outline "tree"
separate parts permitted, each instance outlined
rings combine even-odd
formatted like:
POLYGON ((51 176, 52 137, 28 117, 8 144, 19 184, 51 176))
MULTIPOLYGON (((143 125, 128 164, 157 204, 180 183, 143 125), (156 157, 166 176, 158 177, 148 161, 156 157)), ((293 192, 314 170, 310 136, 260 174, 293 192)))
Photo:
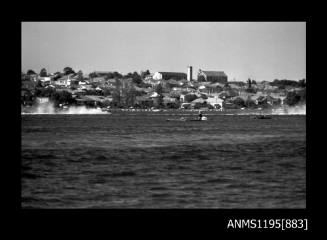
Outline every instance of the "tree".
POLYGON ((141 71, 141 75, 140 73, 141 79, 145 79, 146 76, 150 75, 150 71, 148 70, 144 71, 141 71))
POLYGON ((111 94, 111 93, 110 89, 106 88, 104 88, 103 91, 103 95, 106 96, 110 96, 111 94))
POLYGON ((155 86, 155 92, 156 92, 160 95, 162 95, 163 91, 163 89, 162 84, 159 84, 155 86))
POLYGON ((270 83, 271 86, 275 86, 279 87, 283 86, 284 87, 288 86, 293 87, 299 87, 300 85, 301 84, 297 81, 284 79, 282 80, 275 79, 272 83, 270 83))
POLYGON ((36 73, 36 72, 30 69, 26 72, 26 75, 35 75, 36 73))
POLYGON ((286 97, 284 101, 287 105, 292 106, 296 105, 297 104, 305 101, 306 95, 305 90, 303 91, 298 92, 292 91, 293 92, 288 92, 286 97))
POLYGON ((248 88, 251 88, 252 86, 252 82, 250 78, 247 80, 248 88))
POLYGON ((205 82, 205 77, 202 75, 198 75, 197 81, 200 82, 205 82))
POLYGON ((127 88, 123 89, 123 94, 124 106, 129 107, 134 106, 136 98, 136 92, 133 86, 128 86, 127 88))
POLYGON ((246 105, 245 101, 241 98, 239 97, 235 97, 237 98, 233 99, 232 103, 238 107, 241 108, 241 107, 245 107, 246 105))
POLYGON ((133 82, 134 83, 138 85, 142 83, 142 79, 140 75, 135 71, 132 75, 131 78, 132 76, 133 82))
POLYGON ((32 75, 36 74, 35 71, 34 71, 30 69, 27 71, 27 75, 32 75))
POLYGON ((201 94, 201 98, 204 99, 208 99, 207 95, 205 94, 201 94))
POLYGON ((170 109, 178 109, 179 108, 181 104, 178 102, 170 102, 166 104, 166 107, 170 109))
POLYGON ((21 81, 26 81, 30 80, 30 76, 22 72, 21 77, 21 81))
POLYGON ((66 67, 63 69, 64 75, 74 74, 76 72, 70 67, 66 67))
POLYGON ((245 100, 245 106, 248 108, 252 108, 256 107, 256 104, 254 100, 252 100, 250 96, 245 100))
POLYGON ((228 91, 232 89, 229 84, 228 82, 224 84, 226 85, 223 86, 223 91, 228 91))
POLYGON ((187 102, 191 102, 196 99, 197 99, 197 96, 194 94, 187 94, 186 96, 185 94, 184 101, 187 102))
POLYGON ((171 91, 169 94, 169 97, 174 98, 178 98, 179 100, 180 96, 180 93, 175 91, 171 91))
POLYGON ((128 73, 122 77, 126 78, 132 78, 133 74, 130 72, 128 73))
POLYGON ((47 72, 45 68, 42 68, 39 75, 41 76, 39 77, 47 77, 48 76, 47 72))
POLYGON ((302 87, 306 87, 306 79, 303 79, 299 80, 299 85, 302 87))
POLYGON ((49 97, 49 98, 53 97, 56 92, 55 89, 51 88, 42 88, 38 87, 40 88, 36 88, 35 92, 35 96, 38 97, 49 97))
POLYGON ((124 76, 116 71, 114 72, 113 73, 112 78, 114 78, 118 79, 123 77, 124 76))
POLYGON ((245 91, 249 93, 255 93, 257 92, 255 88, 252 86, 257 83, 253 80, 250 79, 250 77, 247 81, 247 87, 245 91))
POLYGON ((42 82, 39 80, 38 79, 36 86, 36 87, 40 88, 44 87, 42 85, 42 82))
POLYGON ((93 78, 97 77, 97 74, 94 72, 93 72, 89 74, 89 78, 93 78))
POLYGON ((113 101, 113 106, 118 107, 127 107, 134 106, 136 98, 137 93, 135 89, 132 84, 125 81, 116 79, 116 88, 110 93, 112 93, 113 101))
POLYGON ((80 69, 77 73, 77 78, 79 81, 83 80, 83 73, 80 69))
POLYGON ((54 74, 53 80, 56 80, 62 77, 63 75, 63 73, 57 72, 55 73, 54 74))
POLYGON ((257 91, 255 88, 251 87, 252 88, 247 88, 245 91, 248 93, 256 93, 257 91))
POLYGON ((66 91, 59 91, 61 92, 56 92, 51 96, 51 100, 55 102, 56 105, 63 104, 69 104, 74 102, 74 100, 71 93, 66 91))

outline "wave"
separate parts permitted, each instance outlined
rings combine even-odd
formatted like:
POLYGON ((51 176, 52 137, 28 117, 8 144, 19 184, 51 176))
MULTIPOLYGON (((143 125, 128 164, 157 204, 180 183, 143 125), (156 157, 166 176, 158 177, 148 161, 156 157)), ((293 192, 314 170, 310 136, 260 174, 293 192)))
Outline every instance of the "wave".
MULTIPOLYGON (((39 104, 32 108, 27 112, 24 111, 20 114, 24 115, 53 114, 109 114, 103 111, 99 108, 88 108, 85 106, 70 106, 66 109, 61 109, 55 108, 52 102, 44 103, 39 104)), ((306 106, 304 103, 303 105, 289 106, 285 105, 281 107, 268 110, 262 109, 262 113, 266 115, 306 115, 306 106)), ((234 110, 231 112, 226 112, 222 111, 216 112, 208 112, 204 111, 204 115, 210 116, 221 115, 257 115, 261 114, 261 109, 255 110, 249 110, 243 109, 245 110, 234 110)), ((193 116, 198 114, 192 112, 187 113, 183 112, 179 112, 153 113, 141 113, 146 115, 150 114, 150 115, 154 114, 157 116, 193 116)), ((126 113, 129 115, 139 115, 136 113, 126 113)))
POLYGON ((20 114, 24 115, 28 115, 49 114, 108 114, 107 112, 103 112, 100 108, 88 108, 84 106, 70 106, 66 109, 59 109, 54 107, 54 103, 52 102, 48 102, 46 103, 41 103, 33 107, 27 112, 23 112, 20 114))
POLYGON ((274 109, 272 110, 272 114, 277 115, 306 115, 306 106, 305 104, 303 105, 298 105, 290 107, 291 106, 285 106, 282 108, 274 109))

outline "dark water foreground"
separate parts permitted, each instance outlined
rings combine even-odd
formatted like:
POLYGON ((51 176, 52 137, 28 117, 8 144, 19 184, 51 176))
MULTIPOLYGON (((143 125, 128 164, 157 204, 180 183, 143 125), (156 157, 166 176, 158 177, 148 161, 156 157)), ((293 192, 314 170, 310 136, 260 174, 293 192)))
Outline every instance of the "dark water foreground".
POLYGON ((114 114, 110 115, 22 115, 22 208, 35 208, 306 208, 306 116, 275 116, 271 119, 259 120, 249 116, 226 115, 210 116, 207 122, 166 122, 167 118, 180 117, 161 114, 114 114))

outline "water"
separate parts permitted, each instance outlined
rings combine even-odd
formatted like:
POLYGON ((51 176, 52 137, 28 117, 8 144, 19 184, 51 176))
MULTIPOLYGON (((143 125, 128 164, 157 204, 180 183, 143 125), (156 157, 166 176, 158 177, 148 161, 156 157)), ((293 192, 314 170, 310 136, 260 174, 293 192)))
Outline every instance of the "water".
POLYGON ((297 115, 276 115, 269 119, 255 119, 248 115, 208 115, 209 120, 201 122, 167 122, 166 118, 176 118, 181 117, 162 113, 114 113, 110 115, 22 115, 22 207, 31 208, 306 208, 306 117, 297 115))

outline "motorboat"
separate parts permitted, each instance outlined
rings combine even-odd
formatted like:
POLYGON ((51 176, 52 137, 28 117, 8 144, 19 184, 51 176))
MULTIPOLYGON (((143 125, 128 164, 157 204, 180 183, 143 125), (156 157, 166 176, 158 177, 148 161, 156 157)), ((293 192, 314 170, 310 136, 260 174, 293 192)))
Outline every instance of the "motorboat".
POLYGON ((269 116, 263 115, 259 115, 254 118, 259 119, 271 119, 271 117, 269 116))
POLYGON ((202 119, 201 120, 199 119, 189 119, 182 117, 181 118, 175 119, 166 119, 166 121, 206 121, 208 120, 207 117, 202 117, 202 119))

